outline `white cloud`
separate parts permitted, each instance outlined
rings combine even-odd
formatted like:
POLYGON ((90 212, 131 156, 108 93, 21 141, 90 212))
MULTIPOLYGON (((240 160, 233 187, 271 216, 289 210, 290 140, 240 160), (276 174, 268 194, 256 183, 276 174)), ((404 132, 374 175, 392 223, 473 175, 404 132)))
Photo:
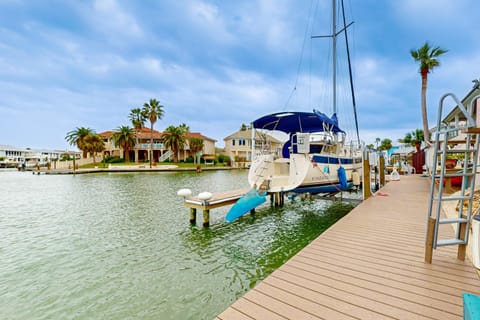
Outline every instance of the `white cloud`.
MULTIPOLYGON (((246 123, 268 113, 287 109, 305 111, 318 108, 328 114, 331 101, 323 94, 330 89, 330 80, 317 76, 318 67, 310 77, 306 60, 299 76, 298 89, 286 105, 295 81, 298 59, 307 21, 307 2, 301 4, 297 1, 244 1, 227 2, 192 0, 150 3, 107 0, 100 0, 90 5, 75 2, 66 5, 65 20, 51 21, 35 12, 9 24, 3 19, 0 23, 0 90, 0 110, 11 118, 0 119, 0 132, 3 137, 20 125, 26 135, 25 139, 38 139, 40 146, 62 146, 65 133, 77 126, 84 125, 103 131, 128 123, 127 115, 131 108, 140 106, 150 98, 158 98, 166 108, 165 118, 155 127, 162 129, 171 124, 187 123, 192 128, 220 141, 246 123), (51 118, 56 118, 56 126, 41 126, 34 122, 44 123, 51 118)), ((476 37, 475 29, 464 28, 477 22, 475 9, 480 5, 473 1, 446 1, 432 5, 432 1, 392 1, 385 9, 395 9, 382 15, 360 17, 357 30, 361 31, 362 23, 370 24, 370 30, 377 28, 381 19, 395 17, 394 29, 384 20, 385 29, 380 38, 369 39, 358 46, 354 65, 357 99, 362 137, 368 142, 369 137, 398 138, 421 125, 420 107, 420 78, 416 65, 408 54, 411 45, 421 45, 425 38, 450 49, 429 79, 428 100, 430 117, 434 120, 439 96, 449 90, 463 96, 470 88, 471 80, 480 76, 475 66, 480 65, 479 46, 475 41, 464 41, 476 37), (451 23, 450 11, 454 13, 463 10, 459 23, 451 23), (443 37, 452 29, 452 35, 443 37)), ((349 87, 339 91, 341 96, 348 96, 349 87)), ((324 55, 314 52, 315 57, 326 59, 324 55)), ((318 15, 329 13, 322 8, 318 15)), ((351 119, 341 123, 351 124, 351 119)))
POLYGON ((432 19, 436 21, 441 21, 447 18, 450 18, 453 12, 464 9, 465 1, 457 0, 424 0, 420 1, 416 0, 405 0, 394 2, 394 6, 399 10, 397 12, 401 15, 405 15, 405 18, 411 20, 411 19, 426 22, 432 19))
POLYGON ((237 21, 238 36, 248 41, 248 45, 253 45, 259 48, 264 48, 269 51, 263 54, 271 54, 271 52, 281 55, 291 54, 298 51, 303 40, 304 33, 304 29, 306 25, 306 20, 297 26, 299 13, 304 13, 304 6, 298 6, 298 2, 288 3, 270 0, 260 1, 248 2, 243 5, 238 7, 239 11, 237 15, 241 18, 237 21), (290 9, 295 8, 295 10, 290 9))
POLYGON ((139 37, 143 36, 144 33, 133 15, 127 13, 124 9, 120 7, 116 0, 95 0, 93 7, 94 10, 92 15, 94 28, 108 34, 109 36, 116 37, 128 35, 128 36, 139 37))
POLYGON ((186 9, 191 23, 193 24, 194 32, 203 38, 208 38, 210 42, 227 44, 232 42, 234 38, 228 31, 223 17, 217 6, 203 1, 193 1, 186 5, 186 9))

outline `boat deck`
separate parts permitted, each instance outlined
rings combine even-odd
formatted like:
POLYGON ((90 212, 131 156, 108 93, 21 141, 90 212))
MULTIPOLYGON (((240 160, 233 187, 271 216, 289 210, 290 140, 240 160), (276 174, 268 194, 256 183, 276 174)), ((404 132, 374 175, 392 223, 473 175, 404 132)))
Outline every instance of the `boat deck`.
MULTIPOLYGON (((433 252, 433 264, 424 264, 424 251, 426 216, 428 205, 429 180, 418 176, 402 176, 400 181, 391 182, 381 189, 381 194, 367 199, 268 277, 238 300, 216 318, 220 320, 233 319, 462 319, 463 313, 462 292, 480 293, 480 280, 469 259, 462 261, 456 260, 457 246, 441 247, 433 252)), ((448 225, 440 229, 440 235, 453 234, 453 228, 448 225)))

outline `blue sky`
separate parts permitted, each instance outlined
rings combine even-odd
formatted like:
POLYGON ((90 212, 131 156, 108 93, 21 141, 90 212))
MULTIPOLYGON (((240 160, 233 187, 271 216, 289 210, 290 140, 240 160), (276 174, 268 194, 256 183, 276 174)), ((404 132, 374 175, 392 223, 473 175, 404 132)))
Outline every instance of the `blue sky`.
MULTIPOLYGON (((269 113, 288 110, 309 111, 315 108, 328 114, 332 113, 329 97, 328 41, 324 39, 310 40, 310 34, 327 34, 330 21, 330 1, 292 0, 239 1, 175 0, 151 1, 117 0, 82 1, 54 0, 0 0, 0 143, 20 147, 59 149, 70 148, 64 139, 67 132, 79 126, 89 127, 100 133, 127 124, 129 111, 154 97, 164 105, 165 116, 155 124, 155 129, 162 130, 171 125, 188 124, 192 130, 218 140, 217 145, 223 147, 223 138, 239 129, 241 125, 269 113)), ((345 0, 347 19, 355 22, 349 31, 361 139, 369 144, 377 137, 396 140, 415 128, 421 128, 420 93, 421 81, 417 65, 410 56, 409 50, 420 47, 425 41, 449 50, 441 59, 441 65, 430 74, 427 100, 430 124, 434 126, 440 95, 451 91, 461 98, 472 88, 471 80, 480 78, 480 42, 478 38, 478 24, 480 20, 480 1, 472 0, 345 0)), ((339 124, 349 130, 353 127, 352 113, 348 103, 348 88, 339 88, 339 124)), ((344 38, 340 38, 339 51, 343 51, 344 38)), ((340 76, 340 85, 347 81, 340 76)), ((339 73, 346 69, 339 66, 339 73)))

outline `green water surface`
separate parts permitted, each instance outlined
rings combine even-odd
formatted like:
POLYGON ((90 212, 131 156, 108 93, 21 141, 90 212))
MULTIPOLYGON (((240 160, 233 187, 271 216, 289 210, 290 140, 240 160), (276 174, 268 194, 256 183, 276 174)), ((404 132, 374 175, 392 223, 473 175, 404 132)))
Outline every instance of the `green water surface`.
POLYGON ((211 210, 211 228, 201 228, 201 212, 197 213, 199 226, 191 226, 188 222, 188 210, 176 194, 178 189, 188 187, 196 194, 203 191, 221 191, 247 187, 246 171, 217 171, 199 173, 125 173, 78 175, 33 175, 27 172, 0 172, 0 319, 209 319, 213 318, 316 237, 352 208, 338 204, 326 211, 331 203, 322 201, 286 202, 285 207, 280 209, 271 208, 268 201, 254 216, 248 215, 231 224, 222 221, 229 207, 211 210))

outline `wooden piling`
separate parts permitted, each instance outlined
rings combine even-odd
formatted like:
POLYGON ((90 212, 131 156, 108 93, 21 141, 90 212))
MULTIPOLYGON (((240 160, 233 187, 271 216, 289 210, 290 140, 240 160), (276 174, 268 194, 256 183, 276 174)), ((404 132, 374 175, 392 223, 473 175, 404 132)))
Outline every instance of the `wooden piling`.
POLYGON ((192 224, 196 224, 196 208, 190 208, 190 223, 192 224))
POLYGON ((428 221, 427 232, 427 236, 425 246, 425 255, 424 259, 425 263, 431 264, 432 262, 433 248, 434 235, 435 225, 436 218, 430 217, 428 221))
POLYGON ((209 215, 210 211, 211 210, 207 209, 203 211, 203 227, 209 227, 209 215))
MULTIPOLYGON (((465 260, 466 250, 467 245, 465 244, 460 244, 458 245, 457 254, 457 259, 463 261, 465 260)), ((466 227, 467 223, 460 223, 459 226, 459 239, 465 239, 466 227)), ((462 214, 462 218, 466 218, 466 216, 462 214)))
POLYGON ((284 193, 282 192, 275 192, 274 194, 273 192, 274 198, 274 203, 275 207, 283 207, 284 203, 284 193))
POLYGON ((371 183, 370 170, 370 166, 368 158, 368 154, 364 154, 363 167, 363 199, 365 200, 371 196, 371 183))
POLYGON ((379 158, 379 167, 380 181, 380 185, 383 186, 385 185, 385 159, 382 153, 379 158))

